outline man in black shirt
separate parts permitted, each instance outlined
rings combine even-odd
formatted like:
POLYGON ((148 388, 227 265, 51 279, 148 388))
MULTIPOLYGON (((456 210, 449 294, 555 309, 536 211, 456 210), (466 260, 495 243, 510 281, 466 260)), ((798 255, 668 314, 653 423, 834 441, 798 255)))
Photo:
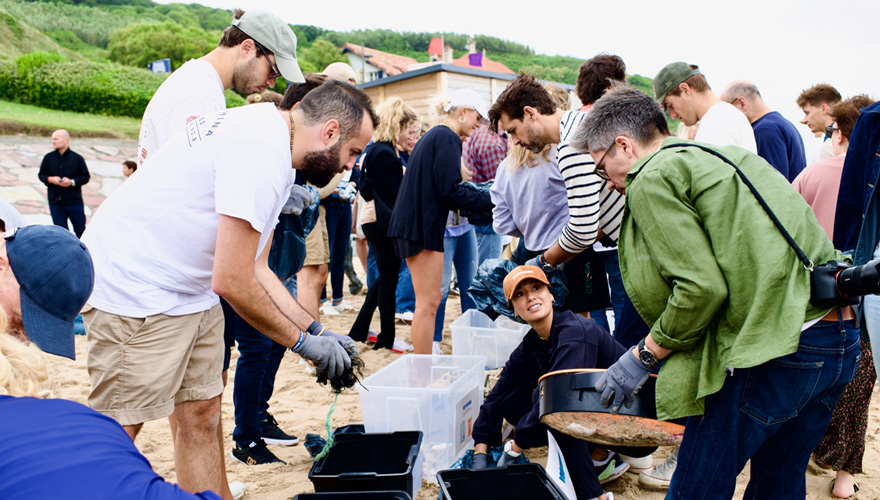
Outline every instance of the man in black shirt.
POLYGON ((89 182, 90 175, 83 157, 69 149, 70 136, 66 130, 60 129, 52 133, 52 143, 54 150, 46 155, 42 161, 39 173, 39 178, 48 188, 48 198, 51 216, 54 224, 62 227, 67 228, 69 219, 77 236, 81 236, 85 229, 85 217, 81 186, 89 182))

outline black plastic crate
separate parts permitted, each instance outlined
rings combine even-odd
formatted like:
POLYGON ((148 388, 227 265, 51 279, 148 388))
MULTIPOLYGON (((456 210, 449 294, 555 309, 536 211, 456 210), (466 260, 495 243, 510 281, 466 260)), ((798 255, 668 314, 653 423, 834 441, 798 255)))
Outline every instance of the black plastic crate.
MULTIPOLYGON (((347 433, 337 434, 326 456, 313 464, 308 476, 317 492, 402 491, 414 496, 413 470, 417 460, 423 436, 422 431, 399 431, 391 433, 347 433)), ((415 489, 421 488, 420 483, 415 489)))
POLYGON ((412 498, 408 493, 401 491, 369 491, 367 492, 333 492, 305 493, 294 496, 292 500, 412 500, 412 498))
POLYGON ((452 469, 438 472, 437 477, 440 485, 442 498, 446 500, 483 500, 519 498, 533 500, 565 500, 565 496, 555 485, 540 465, 531 463, 476 471, 465 469, 452 469))

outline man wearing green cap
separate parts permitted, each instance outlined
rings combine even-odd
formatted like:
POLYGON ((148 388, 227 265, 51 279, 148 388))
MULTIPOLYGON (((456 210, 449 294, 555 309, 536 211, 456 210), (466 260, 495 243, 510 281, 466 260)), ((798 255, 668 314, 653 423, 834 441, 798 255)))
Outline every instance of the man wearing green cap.
POLYGON ((274 86, 278 77, 283 76, 289 83, 305 83, 304 77, 298 66, 296 52, 297 39, 288 24, 272 13, 256 10, 246 12, 235 8, 231 25, 225 29, 216 48, 201 58, 188 61, 167 78, 154 95, 144 113, 138 143, 138 165, 143 166, 144 161, 192 118, 225 109, 226 105, 224 90, 233 88, 243 94, 259 92, 274 86))
POLYGON ((720 146, 727 145, 737 145, 757 155, 757 147, 752 128, 747 119, 731 105, 718 99, 712 90, 698 66, 680 62, 667 64, 654 78, 653 87, 657 102, 669 113, 671 118, 681 120, 687 127, 700 123, 694 140, 720 146))

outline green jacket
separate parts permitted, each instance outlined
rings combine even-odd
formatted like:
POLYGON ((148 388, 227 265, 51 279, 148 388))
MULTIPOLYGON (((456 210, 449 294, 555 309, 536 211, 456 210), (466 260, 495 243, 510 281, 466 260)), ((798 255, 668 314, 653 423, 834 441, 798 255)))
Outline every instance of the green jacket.
MULTIPOLYGON (((749 368, 796 351, 803 324, 828 312, 809 305, 810 277, 787 242, 732 167, 711 154, 691 146, 662 149, 643 158, 633 166, 626 177, 626 203, 620 235, 620 265, 625 288, 640 315, 651 325, 651 336, 661 347, 673 350, 660 371, 656 393, 657 415, 661 420, 703 414, 704 398, 722 389, 727 368, 749 368)), ((736 146, 712 147, 738 165, 761 194, 800 247, 816 265, 840 258, 809 206, 782 175, 763 159, 736 146)), ((689 141, 668 137, 663 145, 689 141)))

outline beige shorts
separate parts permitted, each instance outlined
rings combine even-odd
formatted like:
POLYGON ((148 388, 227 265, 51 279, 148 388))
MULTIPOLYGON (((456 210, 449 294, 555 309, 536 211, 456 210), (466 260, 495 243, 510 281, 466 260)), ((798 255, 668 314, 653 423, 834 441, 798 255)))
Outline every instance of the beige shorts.
POLYGON ((92 389, 88 399, 89 406, 123 425, 134 425, 166 417, 172 413, 176 404, 192 401, 210 400, 224 391, 221 375, 224 355, 224 320, 220 304, 206 311, 183 316, 156 315, 145 318, 133 318, 111 314, 87 306, 82 315, 87 332, 88 358, 87 364, 92 389))
POLYGON ((305 239, 306 247, 306 255, 303 266, 328 264, 330 260, 329 237, 325 217, 325 208, 320 205, 318 219, 314 228, 305 239))

